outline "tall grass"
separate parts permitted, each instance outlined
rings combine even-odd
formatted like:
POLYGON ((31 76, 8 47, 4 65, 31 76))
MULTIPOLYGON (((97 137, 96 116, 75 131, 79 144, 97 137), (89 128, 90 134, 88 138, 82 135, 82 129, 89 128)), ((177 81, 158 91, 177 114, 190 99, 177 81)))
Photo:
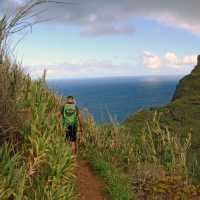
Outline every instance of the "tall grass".
MULTIPOLYGON (((59 106, 60 102, 59 98, 49 91, 45 85, 44 80, 32 82, 29 79, 24 81, 23 85, 26 90, 20 98, 13 106, 19 107, 19 114, 21 118, 24 112, 24 115, 23 121, 15 127, 17 134, 20 135, 21 144, 17 154, 15 148, 15 142, 2 139, 3 143, 0 150, 1 154, 0 160, 1 162, 1 169, 0 173, 1 179, 1 199, 7 199, 12 197, 15 199, 75 199, 75 187, 73 171, 74 165, 74 160, 68 145, 65 143, 63 135, 64 130, 57 117, 55 114, 59 106), (10 144, 9 146, 4 144, 10 144)), ((7 119, 8 127, 13 125, 13 119, 6 115, 7 119)), ((16 111, 11 114, 16 117, 16 111)), ((15 132, 10 131, 10 135, 15 134, 15 132)), ((12 69, 8 72, 12 74, 12 69)), ((5 108, 4 113, 8 112, 5 108)), ((6 97, 9 99, 12 97, 8 96, 6 97)), ((10 107, 12 104, 8 104, 10 107)))
POLYGON ((22 103, 23 93, 25 89, 24 87, 29 80, 29 77, 24 75, 21 69, 16 64, 12 64, 6 56, 3 61, 0 65, 0 97, 1 95, 0 102, 0 144, 4 142, 5 140, 8 141, 13 140, 17 143, 16 139, 17 135, 17 129, 22 126, 23 122, 22 116, 20 112, 22 108, 22 103))
POLYGON ((97 125, 91 116, 87 120, 86 128, 86 132, 83 139, 81 144, 84 151, 92 151, 92 149, 98 149, 107 160, 111 160, 117 165, 122 166, 126 166, 130 169, 134 169, 143 165, 149 163, 162 166, 170 173, 181 173, 185 174, 187 154, 190 148, 191 142, 191 133, 188 133, 188 135, 183 142, 176 134, 169 131, 168 128, 161 128, 160 126, 158 116, 151 120, 153 121, 151 127, 147 122, 146 128, 136 135, 132 135, 130 131, 121 125, 113 124, 102 126, 97 125), (184 171, 179 171, 180 169, 185 168, 184 171))
MULTIPOLYGON (((74 165, 74 159, 68 146, 64 140, 63 134, 64 130, 55 113, 58 109, 60 102, 59 98, 49 91, 45 85, 44 80, 35 81, 35 82, 26 81, 23 83, 26 89, 19 101, 15 102, 14 106, 16 106, 22 109, 20 116, 24 113, 23 123, 16 127, 17 134, 20 135, 21 141, 20 150, 19 148, 17 154, 15 148, 15 143, 2 140, 4 144, 2 144, 0 151, 1 155, 0 159, 1 165, 1 169, 0 173, 1 179, 1 199, 7 199, 12 197, 15 199, 75 199, 75 187, 73 171, 74 165)), ((13 125, 13 118, 7 118, 8 128, 13 125)), ((10 132, 11 136, 16 133, 10 132)), ((14 117, 16 112, 13 112, 14 117)), ((9 95, 7 98, 11 98, 9 95)), ((12 106, 9 103, 8 106, 12 106)))
POLYGON ((56 115, 60 105, 61 99, 48 89, 45 82, 45 74, 40 80, 34 81, 22 71, 20 65, 12 61, 6 52, 6 39, 5 32, 9 26, 7 24, 6 18, 0 19, 0 200, 6 200, 10 199, 21 200, 41 199, 45 200, 49 199, 56 200, 71 200, 76 198, 75 184, 74 179, 74 160, 69 147, 64 140, 64 130, 56 115))
POLYGON ((88 158, 91 164, 91 165, 98 175, 102 177, 106 183, 106 186, 105 191, 109 196, 111 199, 116 200, 134 200, 135 198, 135 196, 130 186, 130 182, 124 174, 118 169, 113 166, 112 163, 109 162, 102 159, 102 157, 98 155, 98 152, 94 153, 94 151, 92 155, 91 153, 88 158))
POLYGON ((161 127, 159 121, 159 113, 155 113, 155 115, 151 122, 152 123, 146 122, 146 128, 136 135, 132 135, 129 129, 120 125, 113 123, 109 125, 97 125, 91 115, 86 114, 87 121, 86 124, 86 129, 84 137, 80 141, 80 145, 81 153, 87 157, 91 158, 97 162, 94 166, 100 163, 110 163, 115 168, 123 171, 123 172, 127 178, 127 188, 130 188, 130 178, 132 181, 132 190, 138 195, 139 199, 145 199, 149 195, 149 200, 156 196, 161 199, 166 195, 168 191, 172 190, 176 195, 171 199, 180 197, 179 193, 181 191, 182 197, 194 197, 197 193, 194 194, 187 188, 194 187, 197 192, 199 187, 192 186, 190 185, 191 177, 190 175, 191 171, 188 167, 188 154, 190 150, 191 142, 191 133, 187 134, 184 139, 180 138, 177 134, 172 132, 166 127, 161 127), (156 185, 160 180, 168 190, 159 191, 160 184, 156 185), (151 191, 153 184, 158 189, 151 191), (185 188, 185 192, 180 189, 185 188), (176 177, 178 181, 176 186, 176 177), (174 186, 177 190, 172 189, 174 186), (161 198, 160 194, 162 192, 162 198, 161 198))
MULTIPOLYGON (((56 113, 61 103, 61 99, 48 89, 45 83, 45 74, 39 81, 32 81, 29 76, 24 74, 20 67, 17 63, 11 61, 7 53, 6 41, 9 34, 19 30, 24 18, 38 2, 31 3, 19 10, 16 16, 9 21, 4 16, 0 21, 0 199, 5 200, 10 199, 21 200, 38 199, 45 200, 49 199, 56 200, 71 200, 76 198, 76 195, 73 170, 74 168, 74 159, 68 145, 65 143, 63 135, 64 130, 61 123, 57 118, 56 113)), ((113 199, 120 200, 129 200, 134 199, 133 191, 141 199, 166 199, 166 196, 172 199, 190 199, 199 197, 199 188, 190 184, 190 180, 198 168, 198 163, 194 162, 192 166, 192 172, 188 166, 188 153, 190 149, 191 141, 191 133, 187 134, 184 140, 181 140, 176 133, 171 132, 167 127, 161 127, 159 121, 159 115, 156 113, 154 118, 151 123, 147 123, 145 129, 140 131, 137 135, 132 135, 129 129, 114 123, 107 125, 98 126, 90 115, 86 116, 85 132, 84 136, 80 139, 80 153, 91 161, 92 165, 105 180, 107 184, 107 191, 113 199)))

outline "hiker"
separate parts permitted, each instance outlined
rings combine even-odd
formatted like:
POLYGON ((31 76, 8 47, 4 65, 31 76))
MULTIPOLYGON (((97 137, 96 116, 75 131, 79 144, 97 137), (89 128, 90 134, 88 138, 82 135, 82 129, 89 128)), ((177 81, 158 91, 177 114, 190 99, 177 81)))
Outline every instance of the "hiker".
POLYGON ((79 127, 80 129, 80 133, 83 134, 83 119, 81 113, 77 107, 75 98, 72 96, 68 96, 66 100, 66 103, 62 106, 60 114, 62 118, 63 124, 65 126, 66 130, 66 137, 65 139, 70 142, 73 154, 76 155, 77 151, 77 131, 79 127))

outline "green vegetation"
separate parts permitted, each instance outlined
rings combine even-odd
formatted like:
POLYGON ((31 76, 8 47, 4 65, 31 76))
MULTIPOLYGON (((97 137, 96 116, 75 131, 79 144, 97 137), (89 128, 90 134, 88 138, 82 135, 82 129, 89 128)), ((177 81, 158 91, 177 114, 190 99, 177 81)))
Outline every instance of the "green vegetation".
POLYGON ((0 199, 3 200, 13 199, 18 200, 44 199, 61 200, 71 200, 76 198, 74 175, 73 171, 74 167, 74 159, 68 146, 65 142, 63 136, 63 129, 55 114, 60 106, 61 100, 53 92, 49 91, 45 83, 45 72, 42 79, 37 81, 31 81, 30 77, 22 72, 19 65, 12 62, 7 53, 5 52, 7 35, 6 32, 13 24, 4 17, 0 22, 0 98, 0 185, 0 199))
POLYGON ((119 140, 122 138, 113 136, 114 132, 107 127, 97 126, 92 116, 87 113, 85 116, 86 120, 84 136, 80 138, 79 151, 80 156, 90 161, 91 166, 95 170, 97 174, 103 178, 106 183, 107 187, 105 192, 108 194, 111 199, 116 200, 130 200, 135 199, 133 192, 131 188, 131 182, 127 178, 127 177, 120 168, 116 168, 112 161, 112 156, 116 149, 112 149, 113 141, 114 138, 119 140))
MULTIPOLYGON (((12 198, 21 200, 26 199, 75 199, 74 175, 73 174, 74 161, 69 148, 63 138, 63 129, 55 114, 58 108, 60 101, 54 94, 48 91, 43 80, 32 82, 31 83, 29 77, 22 76, 23 78, 19 76, 23 81, 18 89, 14 88, 15 84, 11 87, 12 79, 5 84, 10 84, 7 90, 7 95, 4 102, 1 98, 2 104, 6 105, 2 111, 1 116, 6 122, 1 121, 1 137, 0 160, 0 184, 1 192, 0 200, 12 198), (18 113, 21 119, 19 124, 17 117, 18 113), (10 99, 16 103, 9 104, 10 99), (14 112, 14 108, 18 108, 14 112)), ((21 74, 17 70, 3 60, 3 62, 0 66, 1 71, 5 68, 4 74, 7 77, 14 77, 16 73, 21 74), (9 70, 5 67, 5 66, 9 66, 9 70)), ((0 76, 1 81, 3 77, 5 76, 0 76)), ((17 78, 15 82, 19 82, 17 78)), ((5 90, 5 86, 1 85, 5 90)))
POLYGON ((199 133, 200 129, 199 121, 200 113, 200 102, 199 104, 200 96, 200 83, 199 85, 200 77, 200 66, 197 65, 192 72, 181 80, 178 85, 175 93, 171 103, 164 107, 156 108, 152 108, 148 110, 140 112, 133 116, 131 116, 123 123, 132 130, 133 134, 137 133, 139 128, 140 129, 145 126, 145 122, 151 120, 156 110, 161 114, 160 121, 162 125, 166 126, 181 136, 183 136, 189 132, 193 133, 192 134, 192 148, 198 148, 200 141, 199 133))
POLYGON ((180 138, 181 142, 184 141, 188 134, 191 133, 191 146, 190 150, 187 155, 188 159, 187 160, 187 165, 189 169, 190 181, 197 183, 199 183, 200 174, 198 165, 199 161, 198 155, 200 151, 199 150, 200 138, 199 134, 200 130, 200 125, 199 121, 200 117, 200 83, 199 85, 200 79, 200 65, 198 64, 192 71, 192 72, 181 80, 178 85, 175 93, 171 103, 166 106, 158 108, 152 108, 148 110, 140 112, 133 116, 130 116, 123 124, 131 131, 133 135, 137 135, 139 130, 144 129, 147 122, 151 125, 153 116, 155 112, 159 112, 160 118, 160 127, 168 127, 169 131, 174 132, 176 136, 180 138))
POLYGON ((136 198, 143 199, 156 199, 162 199, 161 197, 167 196, 169 191, 173 194, 171 199, 195 198, 198 194, 198 187, 189 183, 195 174, 197 169, 193 166, 193 171, 187 166, 188 158, 188 152, 190 152, 191 144, 191 133, 188 132, 184 139, 180 138, 176 133, 172 132, 167 128, 161 127, 159 120, 160 120, 160 115, 155 112, 150 124, 147 122, 145 128, 133 136, 131 130, 124 126, 115 124, 107 125, 97 125, 90 115, 86 114, 87 119, 85 135, 80 141, 80 154, 90 160, 91 164, 100 176, 104 178, 108 185, 107 191, 113 199, 125 199, 127 200, 136 198), (176 179, 180 181, 175 182, 176 179))
POLYGON ((90 160, 91 165, 98 175, 102 177, 106 183, 107 184, 105 193, 106 192, 112 200, 131 200, 135 199, 134 196, 133 192, 130 187, 130 183, 128 181, 126 176, 116 168, 109 162, 104 160, 98 154, 94 154, 94 151, 92 155, 90 154, 87 159, 90 160))
MULTIPOLYGON (((114 123, 107 125, 97 125, 90 114, 85 113, 85 131, 79 142, 79 153, 81 157, 88 159, 95 170, 105 181, 107 194, 114 200, 151 199, 192 199, 199 198, 199 181, 200 175, 199 162, 198 158, 200 139, 199 133, 200 129, 200 84, 200 68, 199 63, 192 72, 180 81, 172 101, 169 105, 159 108, 152 108, 138 113, 130 117, 121 125, 114 123)), ((74 167, 75 162, 68 145, 64 141, 63 134, 64 130, 56 115, 62 100, 46 87, 45 80, 45 73, 41 80, 33 81, 29 76, 24 74, 17 63, 13 63, 5 51, 8 34, 26 15, 30 10, 25 7, 10 23, 5 17, 0 20, 0 133, 0 199, 4 200, 11 199, 21 200, 34 199, 71 200, 77 198, 75 186, 74 167)), ((35 5, 30 4, 30 9, 35 5)))

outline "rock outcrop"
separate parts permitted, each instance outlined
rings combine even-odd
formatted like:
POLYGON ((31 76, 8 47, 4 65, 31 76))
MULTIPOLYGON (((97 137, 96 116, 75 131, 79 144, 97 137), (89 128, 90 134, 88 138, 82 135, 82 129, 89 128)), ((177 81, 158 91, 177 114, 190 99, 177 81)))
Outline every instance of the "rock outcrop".
POLYGON ((185 76, 184 78, 180 80, 179 84, 177 86, 176 90, 172 99, 172 101, 174 101, 181 98, 187 98, 189 100, 191 97, 193 100, 195 96, 197 99, 198 95, 200 98, 200 54, 197 58, 197 64, 189 75, 185 76))
POLYGON ((197 66, 199 66, 200 68, 200 55, 198 55, 197 62, 197 66))

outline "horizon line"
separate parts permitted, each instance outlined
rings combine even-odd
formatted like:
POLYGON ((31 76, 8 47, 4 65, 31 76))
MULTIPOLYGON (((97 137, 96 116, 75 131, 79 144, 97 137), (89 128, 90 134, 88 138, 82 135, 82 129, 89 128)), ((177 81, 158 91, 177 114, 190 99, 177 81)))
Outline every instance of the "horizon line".
MULTIPOLYGON (((169 77, 167 78, 174 77, 183 77, 187 74, 174 74, 176 75, 168 74, 167 75, 161 74, 156 74, 152 75, 128 75, 112 76, 103 76, 91 77, 93 76, 87 77, 73 77, 61 78, 63 77, 59 78, 48 78, 47 76, 46 80, 70 80, 85 79, 103 79, 107 78, 105 79, 121 78, 140 78, 145 77, 143 78, 148 77, 169 77)), ((32 79, 35 80, 42 78, 40 77, 36 78, 32 79)))

